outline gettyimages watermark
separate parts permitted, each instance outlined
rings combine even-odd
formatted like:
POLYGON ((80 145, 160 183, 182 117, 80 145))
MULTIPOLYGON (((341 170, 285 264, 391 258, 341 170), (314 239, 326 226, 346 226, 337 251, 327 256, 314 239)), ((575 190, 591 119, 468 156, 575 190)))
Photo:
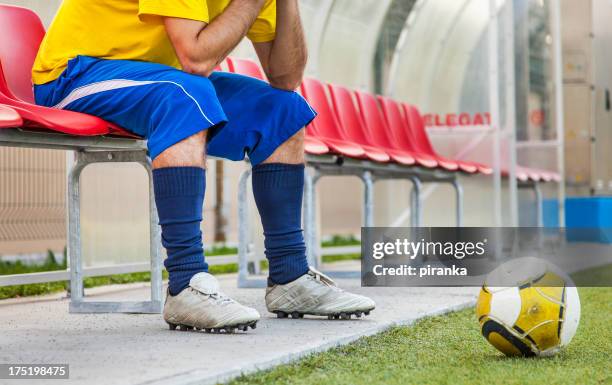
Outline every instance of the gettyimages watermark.
MULTIPOLYGON (((480 227, 458 228, 376 228, 362 228, 362 286, 389 286, 393 287, 424 286, 481 286, 486 278, 488 286, 513 286, 517 284, 515 275, 505 273, 504 266, 513 265, 513 274, 517 269, 517 263, 522 276, 544 277, 547 270, 572 277, 571 284, 578 286, 612 287, 612 275, 605 271, 612 271, 612 229, 592 228, 573 229, 557 228, 486 228, 480 227)), ((564 281, 545 281, 547 286, 566 285, 564 281)))

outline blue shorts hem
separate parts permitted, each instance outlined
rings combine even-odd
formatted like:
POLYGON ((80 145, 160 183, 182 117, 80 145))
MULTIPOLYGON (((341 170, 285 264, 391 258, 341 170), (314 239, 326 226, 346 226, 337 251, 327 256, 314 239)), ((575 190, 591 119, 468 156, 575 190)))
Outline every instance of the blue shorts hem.
POLYGON ((256 154, 251 154, 249 157, 250 164, 254 167, 260 164, 270 157, 278 148, 298 132, 309 124, 315 119, 316 115, 301 114, 303 115, 296 119, 294 124, 287 125, 289 128, 285 130, 281 134, 274 138, 275 142, 266 145, 260 144, 256 154))
POLYGON ((206 130, 220 128, 227 123, 227 119, 224 117, 220 117, 216 118, 212 117, 210 122, 206 122, 202 124, 192 125, 188 125, 185 127, 179 127, 179 129, 180 135, 176 135, 157 144, 150 145, 147 142, 149 157, 153 160, 166 150, 169 148, 186 139, 201 132, 206 130))

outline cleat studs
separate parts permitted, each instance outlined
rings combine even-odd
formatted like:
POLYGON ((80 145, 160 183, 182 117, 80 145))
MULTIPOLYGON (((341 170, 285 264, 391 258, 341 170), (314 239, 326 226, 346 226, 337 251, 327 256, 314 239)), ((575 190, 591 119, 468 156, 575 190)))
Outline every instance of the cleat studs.
POLYGON ((328 315, 328 320, 333 320, 334 318, 334 316, 332 315, 328 315))
POLYGON ((278 318, 287 318, 288 316, 288 314, 284 312, 280 311, 276 312, 278 318))
POLYGON ((186 325, 180 325, 180 330, 183 331, 188 331, 192 329, 192 328, 186 325))
POLYGON ((340 319, 344 319, 345 320, 350 319, 350 314, 345 313, 341 313, 340 315, 340 319))
POLYGON ((360 312, 356 312, 355 315, 358 319, 359 318, 362 316, 362 313, 360 312))
POLYGON ((210 328, 206 328, 204 329, 206 333, 211 333, 211 329, 210 328))
POLYGON ((244 332, 246 332, 248 330, 248 326, 244 325, 246 326, 244 326, 240 329, 244 332))
POLYGON ((368 316, 370 313, 370 311, 366 311, 364 312, 365 316, 368 316))
POLYGON ((297 312, 292 312, 291 315, 292 318, 295 319, 300 318, 300 314, 297 312))
POLYGON ((170 330, 176 330, 177 326, 178 325, 174 324, 168 323, 169 329, 170 330))
POLYGON ((257 325, 256 322, 250 325, 251 329, 254 329, 252 330, 256 329, 257 325))

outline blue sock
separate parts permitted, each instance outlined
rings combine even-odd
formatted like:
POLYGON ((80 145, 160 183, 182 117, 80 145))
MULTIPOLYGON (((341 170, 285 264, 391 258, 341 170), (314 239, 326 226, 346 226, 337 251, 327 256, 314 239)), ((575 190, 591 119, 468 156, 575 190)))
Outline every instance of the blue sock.
POLYGON ((266 256, 269 262, 269 280, 275 284, 286 284, 307 273, 309 269, 305 252, 306 251, 301 223, 301 216, 304 180, 304 165, 276 164, 263 164, 254 167, 252 181, 254 198, 259 211, 264 231, 265 239, 266 256))
POLYGON ((188 286, 192 275, 209 270, 204 258, 202 235, 200 227, 202 219, 202 213, 205 188, 205 170, 197 167, 174 167, 153 170, 153 177, 155 197, 159 219, 162 231, 162 243, 167 252, 167 259, 163 262, 169 274, 169 290, 171 295, 177 295, 188 286))

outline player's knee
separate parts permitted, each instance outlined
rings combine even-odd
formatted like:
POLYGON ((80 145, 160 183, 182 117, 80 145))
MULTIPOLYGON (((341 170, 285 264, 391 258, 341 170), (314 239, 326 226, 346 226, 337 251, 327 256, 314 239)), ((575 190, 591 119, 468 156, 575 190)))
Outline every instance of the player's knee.
POLYGON ((200 167, 205 168, 205 155, 207 131, 201 131, 167 148, 156 157, 153 161, 153 168, 179 167, 200 167))
MULTIPOLYGON (((275 162, 286 163, 304 163, 304 151, 305 129, 303 127, 283 143, 275 152, 271 160, 275 162)), ((288 117, 287 121, 294 121, 295 116, 303 115, 306 108, 310 109, 304 99, 298 94, 294 92, 282 91, 279 90, 275 100, 275 108, 282 110, 277 111, 278 115, 288 117)))
POLYGON ((305 130, 302 128, 295 134, 278 147, 275 151, 264 163, 275 163, 298 164, 304 163, 305 159, 304 154, 304 140, 305 130))
POLYGON ((304 141, 305 131, 303 127, 295 134, 281 145, 281 151, 289 152, 291 154, 298 154, 303 155, 304 147, 304 141))

